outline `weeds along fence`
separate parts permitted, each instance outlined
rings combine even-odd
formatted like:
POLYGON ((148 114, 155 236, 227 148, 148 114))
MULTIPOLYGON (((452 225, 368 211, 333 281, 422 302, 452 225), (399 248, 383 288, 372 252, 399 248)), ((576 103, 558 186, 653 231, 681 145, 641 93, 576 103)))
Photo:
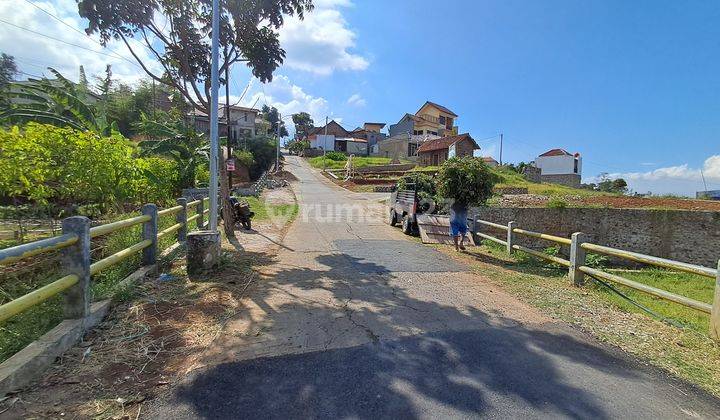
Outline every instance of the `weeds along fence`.
POLYGON ((157 263, 158 241, 175 233, 177 242, 184 242, 191 223, 195 222, 197 229, 204 226, 204 217, 209 211, 205 204, 210 199, 206 198, 189 202, 184 198, 178 198, 176 206, 161 210, 154 204, 146 204, 139 215, 122 220, 92 227, 88 218, 83 216, 74 216, 62 220, 62 231, 60 235, 0 250, 0 265, 12 264, 22 260, 40 259, 44 254, 60 251, 60 278, 27 294, 0 305, 0 325, 16 315, 63 293, 63 313, 65 319, 82 319, 90 315, 91 295, 91 277, 137 254, 142 254, 141 261, 142 266, 150 266, 157 263), (95 262, 91 262, 90 252, 92 239, 131 228, 137 225, 142 225, 142 233, 137 243, 95 262), (175 224, 158 232, 158 217, 175 215, 175 224), (188 216, 188 209, 194 209, 194 215, 188 216))
POLYGON ((706 267, 590 243, 586 234, 579 232, 574 233, 568 238, 521 229, 514 220, 505 225, 478 219, 471 220, 474 234, 479 237, 505 246, 507 254, 519 251, 567 267, 569 280, 576 286, 583 286, 585 276, 622 285, 652 296, 691 308, 702 313, 710 315, 710 337, 720 341, 720 260, 716 269, 706 267), (713 304, 702 302, 607 272, 586 265, 586 257, 589 252, 668 269, 672 269, 713 279, 715 280, 713 304), (520 235, 542 240, 570 247, 569 260, 558 256, 552 255, 517 244, 515 240, 520 235), (504 239, 480 231, 481 226, 506 233, 504 239))

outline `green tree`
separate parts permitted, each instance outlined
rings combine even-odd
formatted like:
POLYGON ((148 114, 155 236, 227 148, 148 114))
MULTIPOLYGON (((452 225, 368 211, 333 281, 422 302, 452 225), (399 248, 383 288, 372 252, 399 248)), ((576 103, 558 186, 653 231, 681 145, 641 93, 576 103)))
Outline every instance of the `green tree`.
MULTIPOLYGON (((99 34, 101 44, 106 45, 112 38, 121 40, 145 72, 155 81, 166 84, 179 92, 192 106, 209 114, 211 79, 210 37, 212 17, 212 10, 207 1, 148 0, 78 0, 79 15, 88 21, 87 34, 99 34), (142 59, 130 42, 131 37, 148 50, 153 61, 157 61, 162 68, 162 73, 154 72, 142 59), (169 25, 160 26, 155 17, 160 14, 169 25)), ((262 82, 272 81, 273 72, 284 60, 285 52, 280 45, 278 32, 286 17, 295 15, 301 18, 314 7, 311 0, 234 1, 221 1, 219 37, 221 60, 219 64, 219 75, 235 63, 244 62, 251 70, 252 74, 262 82)), ((225 161, 220 157, 220 192, 222 197, 229 197, 229 188, 225 171, 225 161)), ((230 206, 222 206, 227 211, 223 220, 232 220, 230 206)), ((232 224, 225 224, 225 232, 229 235, 234 235, 232 224)))
POLYGON ((595 187, 596 191, 607 192, 612 193, 623 194, 627 193, 628 188, 627 182, 622 178, 611 179, 607 173, 600 173, 600 180, 595 187))
POLYGON ((309 149, 311 145, 309 141, 307 140, 295 140, 288 144, 288 150, 292 153, 298 154, 302 152, 307 149, 309 149))
MULTIPOLYGON (((206 112, 209 110, 210 83, 210 37, 212 10, 206 1, 148 0, 78 0, 79 15, 88 20, 87 34, 99 34, 101 43, 106 44, 112 39, 120 39, 146 73, 157 82, 168 84, 179 91, 192 105, 206 112), (150 52, 152 59, 157 61, 163 69, 162 73, 153 72, 131 44, 130 39, 134 40, 150 52), (154 18, 155 14, 163 16, 170 25, 162 26, 154 18)), ((220 74, 224 74, 225 68, 241 61, 251 68, 252 74, 263 82, 272 80, 272 73, 283 61, 286 52, 280 47, 278 29, 283 25, 285 17, 296 15, 303 19, 304 13, 313 9, 312 0, 279 0, 275 1, 221 1, 220 50, 226 52, 221 55, 220 74)))
POLYGON ((15 61, 14 57, 3 53, 0 56, 0 91, 6 88, 8 84, 14 80, 19 71, 15 61))
POLYGON ((441 167, 437 175, 438 183, 438 191, 441 197, 468 205, 483 205, 492 195, 492 190, 494 186, 498 181, 497 177, 481 159, 467 156, 469 157, 454 157, 445 161, 441 167))
POLYGON ((295 138, 299 140, 306 138, 308 133, 310 129, 314 127, 314 122, 310 115, 306 112, 301 112, 299 113, 293 114, 292 118, 295 128, 295 138))
POLYGON ((266 134, 272 136, 277 136, 278 122, 280 125, 280 137, 287 137, 289 134, 285 126, 284 122, 280 120, 279 111, 274 107, 270 107, 267 105, 263 105, 261 112, 262 117, 269 125, 266 134))

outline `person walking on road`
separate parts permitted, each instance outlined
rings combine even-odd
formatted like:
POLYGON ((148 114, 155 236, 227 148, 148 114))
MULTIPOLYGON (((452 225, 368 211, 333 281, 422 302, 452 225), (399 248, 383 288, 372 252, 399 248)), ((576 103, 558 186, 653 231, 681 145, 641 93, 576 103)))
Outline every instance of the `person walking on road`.
POLYGON ((450 208, 450 233, 453 238, 456 251, 465 250, 464 241, 468 231, 467 222, 467 204, 458 201, 454 201, 450 208))

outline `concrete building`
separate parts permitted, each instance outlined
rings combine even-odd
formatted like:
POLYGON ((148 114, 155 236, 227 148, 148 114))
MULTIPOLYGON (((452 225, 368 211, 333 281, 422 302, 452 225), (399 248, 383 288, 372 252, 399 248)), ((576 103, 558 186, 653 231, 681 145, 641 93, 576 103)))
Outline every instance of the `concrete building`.
POLYGON ((362 128, 359 127, 349 133, 350 137, 355 138, 364 139, 367 141, 368 149, 371 150, 381 141, 385 140, 387 137, 384 133, 380 132, 385 125, 384 123, 364 123, 362 128))
POLYGON ((415 114, 406 114, 395 124, 390 125, 389 130, 390 138, 402 134, 424 135, 448 136, 457 135, 458 129, 454 122, 459 116, 447 108, 434 102, 426 101, 415 114))
POLYGON ((332 134, 325 135, 323 134, 315 134, 310 140, 311 148, 327 151, 334 151, 361 156, 367 156, 368 152, 367 140, 358 138, 346 137, 337 137, 332 134))
POLYGON ((482 161, 487 165, 490 167, 495 167, 499 166, 499 162, 493 158, 491 157, 481 157, 482 161))
POLYGON ((541 181, 551 183, 563 185, 577 188, 581 185, 582 159, 579 153, 571 154, 563 149, 552 149, 540 155, 535 159, 534 164, 541 172, 541 181))
POLYGON ((420 166, 436 166, 440 165, 449 158, 456 157, 473 156, 475 150, 481 149, 471 136, 467 133, 459 135, 438 138, 422 143, 417 150, 420 166))
POLYGON ((440 136, 426 135, 415 135, 402 133, 395 136, 387 138, 377 143, 371 150, 372 155, 394 159, 401 159, 414 161, 417 160, 417 151, 421 144, 427 141, 438 138, 440 136))
MULTIPOLYGON (((230 137, 233 141, 237 141, 245 137, 254 137, 257 133, 256 120, 260 110, 236 106, 230 106, 230 137)), ((209 135, 209 116, 201 110, 195 109, 188 114, 188 118, 198 132, 201 132, 209 135)), ((219 109, 219 117, 218 121, 219 129, 219 135, 222 137, 226 136, 228 124, 226 115, 226 107, 222 105, 219 109)))

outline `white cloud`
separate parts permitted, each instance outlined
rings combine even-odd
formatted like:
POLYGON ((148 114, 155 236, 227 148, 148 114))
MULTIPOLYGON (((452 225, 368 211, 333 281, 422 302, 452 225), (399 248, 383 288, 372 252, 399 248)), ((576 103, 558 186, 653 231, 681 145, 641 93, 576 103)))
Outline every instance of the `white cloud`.
MULTIPOLYGON (((111 63, 114 78, 130 83, 137 81, 146 75, 142 69, 131 63, 132 58, 123 43, 113 41, 105 49, 89 37, 77 32, 43 12, 29 2, 3 1, 0 5, 0 17, 13 24, 77 46, 70 45, 0 22, 0 50, 15 57, 21 71, 28 74, 40 76, 51 76, 46 67, 53 67, 71 80, 78 80, 79 66, 83 64, 87 77, 104 72, 106 65, 111 63), (128 59, 119 58, 118 55, 128 59)), ((61 19, 64 23, 83 32, 84 26, 77 12, 77 3, 73 0, 55 0, 55 1, 33 2, 39 7, 61 19)), ((158 64, 152 61, 147 52, 136 42, 132 41, 132 45, 146 63, 150 63, 152 69, 157 70, 158 64)))
MULTIPOLYGON (((330 114, 328 101, 322 97, 315 96, 306 92, 303 88, 295 84, 285 75, 276 75, 270 83, 265 84, 257 83, 253 83, 249 91, 240 103, 243 106, 254 106, 259 109, 265 104, 276 107, 284 117, 292 114, 305 111, 309 113, 317 125, 324 124, 325 116, 330 114)), ((292 132, 292 124, 289 118, 286 122, 289 131, 292 132)), ((239 97, 231 95, 231 102, 236 102, 239 97)))
POLYGON ((366 105, 366 101, 365 100, 360 94, 357 93, 350 96, 347 101, 347 104, 352 105, 350 106, 362 107, 366 105))
POLYGON ((321 75, 331 75, 335 70, 346 71, 355 71, 367 69, 369 62, 365 57, 351 51, 355 46, 356 33, 349 28, 339 8, 353 6, 349 0, 322 0, 314 2, 316 8, 310 13, 306 14, 304 20, 293 17, 286 19, 284 25, 280 31, 280 43, 287 53, 284 65, 290 68, 309 72, 321 75))
MULTIPOLYGON (((714 155, 707 158, 704 162, 702 168, 692 168, 688 164, 659 168, 651 171, 641 172, 613 173, 609 174, 609 178, 622 178, 626 180, 632 190, 643 193, 648 191, 658 194, 664 194, 668 193, 694 196, 695 192, 704 189, 703 174, 709 189, 720 189, 720 155, 714 155)), ((584 182, 597 182, 599 177, 589 177, 584 182)))

